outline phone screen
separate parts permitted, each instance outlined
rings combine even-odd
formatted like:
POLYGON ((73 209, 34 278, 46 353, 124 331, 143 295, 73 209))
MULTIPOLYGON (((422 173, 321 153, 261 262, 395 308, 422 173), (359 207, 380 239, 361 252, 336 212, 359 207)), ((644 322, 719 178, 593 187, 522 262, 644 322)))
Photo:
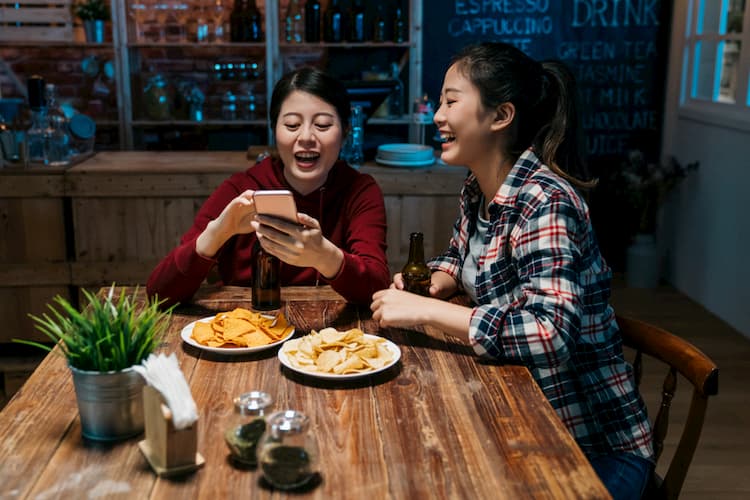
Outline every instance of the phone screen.
POLYGON ((255 207, 258 214, 264 215, 268 215, 284 219, 293 222, 297 223, 297 210, 293 195, 289 190, 266 190, 264 191, 256 191, 253 196, 255 207))

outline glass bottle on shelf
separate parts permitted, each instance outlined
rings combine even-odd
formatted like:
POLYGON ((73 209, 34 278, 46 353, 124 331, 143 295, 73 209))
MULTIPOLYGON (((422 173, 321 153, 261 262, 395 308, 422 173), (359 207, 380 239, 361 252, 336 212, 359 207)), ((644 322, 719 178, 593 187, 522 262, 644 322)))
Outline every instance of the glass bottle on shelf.
POLYGON ((351 109, 351 116, 350 120, 351 124, 350 131, 351 137, 348 163, 354 167, 359 167, 364 161, 364 116, 362 107, 358 105, 354 105, 351 109))
POLYGON ((45 142, 47 161, 49 166, 63 166, 68 164, 70 160, 70 138, 68 132, 68 120, 57 99, 57 88, 55 84, 48 82, 45 86, 45 98, 47 106, 47 124, 45 142))
POLYGON ((96 130, 96 123, 89 116, 78 113, 71 117, 69 124, 69 128, 71 136, 71 153, 74 157, 91 153, 94 149, 96 130))
POLYGON ((391 72, 390 79, 396 82, 396 85, 388 99, 388 116, 391 118, 399 118, 403 115, 404 97, 404 88, 403 83, 400 78, 400 69, 397 62, 391 62, 391 72))
POLYGON ((321 3, 317 0, 308 0, 305 5, 305 41, 310 43, 319 42, 321 38, 320 32, 321 18, 321 3))
POLYGON ((273 403, 270 395, 261 391, 250 391, 234 398, 234 413, 224 435, 226 443, 230 450, 232 459, 242 464, 253 466, 257 464, 257 446, 266 429, 265 411, 273 403))
POLYGON ((431 283, 431 272, 425 262, 424 257, 423 234, 420 232, 413 232, 410 236, 410 240, 409 257, 401 272, 404 283, 404 290, 421 295, 429 297, 429 290, 431 283))
POLYGON ((230 15, 230 33, 232 42, 259 42, 263 40, 262 21, 260 13, 255 4, 254 0, 236 0, 234 7, 230 15))
POLYGON ((398 2, 394 7, 393 24, 393 41, 396 43, 402 43, 406 41, 406 34, 407 20, 402 8, 398 2))
POLYGON ((292 410, 273 413, 268 419, 267 428, 258 445, 258 462, 263 474, 264 479, 274 487, 283 490, 293 489, 302 486, 315 476, 318 467, 319 453, 318 445, 314 434, 309 430, 310 418, 298 411, 292 410))
POLYGON ((351 9, 349 19, 350 30, 349 37, 349 42, 362 42, 366 39, 365 28, 365 11, 361 0, 354 0, 351 9))
POLYGON ((249 27, 249 32, 250 36, 248 41, 255 42, 262 42, 264 38, 263 27, 263 19, 261 14, 256 5, 254 0, 249 0, 248 3, 247 16, 249 27))
POLYGON ((230 42, 242 42, 244 37, 243 24, 243 6, 246 0, 235 0, 230 16, 230 42))
POLYGON ((222 96, 221 119, 224 120, 232 121, 237 119, 237 98, 232 92, 228 90, 222 96))
POLYGON ((26 156, 29 166, 42 166, 48 164, 47 149, 45 146, 47 122, 46 118, 47 112, 44 97, 45 80, 41 76, 33 75, 27 81, 28 102, 31 115, 31 124, 26 133, 26 156))
POLYGON ((149 80, 144 89, 144 97, 145 113, 147 117, 153 120, 169 120, 171 116, 171 110, 170 97, 166 79, 160 74, 155 74, 149 80))
POLYGON ((285 40, 289 43, 302 43, 304 40, 304 17, 303 10, 299 4, 299 0, 291 0, 285 19, 285 40))
POLYGON ((376 14, 373 21, 372 38, 373 42, 381 43, 386 41, 386 19, 383 10, 383 6, 380 2, 377 7, 376 14))
POLYGON ((342 30, 343 26, 343 13, 339 5, 338 0, 332 0, 325 12, 324 21, 324 38, 325 42, 338 43, 343 40, 342 30))
POLYGON ((211 31, 213 32, 209 34, 209 40, 213 39, 215 41, 219 43, 227 41, 227 31, 226 27, 227 13, 227 0, 209 0, 212 4, 210 11, 212 22, 211 31))

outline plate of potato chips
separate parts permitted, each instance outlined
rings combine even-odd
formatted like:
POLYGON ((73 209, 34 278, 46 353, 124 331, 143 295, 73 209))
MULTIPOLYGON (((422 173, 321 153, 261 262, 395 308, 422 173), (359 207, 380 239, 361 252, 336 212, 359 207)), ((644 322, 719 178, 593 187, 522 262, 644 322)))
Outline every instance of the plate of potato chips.
POLYGON ((255 312, 242 308, 237 308, 231 311, 222 312, 210 317, 203 318, 186 325, 181 332, 181 337, 186 343, 203 350, 222 354, 237 355, 255 352, 267 349, 282 343, 291 337, 295 331, 294 327, 289 325, 282 312, 277 316, 272 316, 255 312))
POLYGON ((340 380, 372 375, 388 369, 399 361, 401 354, 399 347, 389 340, 375 335, 367 334, 357 328, 341 331, 329 327, 299 338, 286 341, 278 353, 278 358, 283 365, 293 371, 318 378, 340 380))

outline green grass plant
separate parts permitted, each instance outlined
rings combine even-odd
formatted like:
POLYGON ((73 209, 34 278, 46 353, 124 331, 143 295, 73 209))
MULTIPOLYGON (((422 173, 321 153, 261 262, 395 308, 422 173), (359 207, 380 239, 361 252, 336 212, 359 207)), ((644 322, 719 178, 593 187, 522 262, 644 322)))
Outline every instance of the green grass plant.
POLYGON ((44 312, 41 316, 29 315, 37 328, 59 346, 59 351, 53 351, 54 346, 23 339, 14 339, 15 342, 31 345, 53 352, 60 352, 72 367, 82 370, 103 372, 123 370, 141 362, 158 346, 168 326, 173 306, 163 312, 160 308, 161 302, 156 298, 145 300, 138 298, 138 288, 130 295, 124 287, 116 296, 114 283, 108 293, 102 296, 81 289, 86 301, 80 312, 66 299, 58 295, 53 300, 59 307, 60 311, 52 304, 48 304, 49 314, 44 312))

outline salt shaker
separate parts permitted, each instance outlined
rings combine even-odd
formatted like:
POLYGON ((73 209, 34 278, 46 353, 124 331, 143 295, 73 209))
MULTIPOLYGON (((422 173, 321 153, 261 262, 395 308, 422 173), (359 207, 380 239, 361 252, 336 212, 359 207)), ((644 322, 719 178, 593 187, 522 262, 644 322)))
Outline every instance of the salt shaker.
POLYGON ((231 452, 232 459, 240 463, 253 466, 257 465, 256 452, 256 445, 266 429, 265 410, 273 403, 270 394, 260 391, 249 391, 234 398, 234 413, 229 426, 225 432, 225 440, 231 452))
POLYGON ((317 441, 309 428, 310 422, 309 417, 296 410, 287 410, 274 413, 269 417, 266 431, 258 445, 258 462, 266 481, 276 488, 286 490, 300 487, 312 479, 317 471, 319 457, 317 441))

